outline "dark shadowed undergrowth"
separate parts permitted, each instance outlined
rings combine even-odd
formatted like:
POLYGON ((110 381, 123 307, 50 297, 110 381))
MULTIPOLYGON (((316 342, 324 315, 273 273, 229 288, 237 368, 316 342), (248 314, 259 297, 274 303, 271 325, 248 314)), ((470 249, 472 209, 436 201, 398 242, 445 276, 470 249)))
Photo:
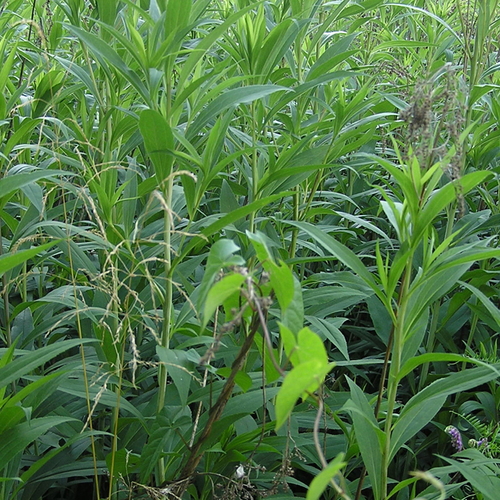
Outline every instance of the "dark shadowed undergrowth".
POLYGON ((498 1, 271 0, 5 0, 0 9, 0 278, 0 500, 250 499, 497 499, 500 490, 499 227, 500 62, 498 1))

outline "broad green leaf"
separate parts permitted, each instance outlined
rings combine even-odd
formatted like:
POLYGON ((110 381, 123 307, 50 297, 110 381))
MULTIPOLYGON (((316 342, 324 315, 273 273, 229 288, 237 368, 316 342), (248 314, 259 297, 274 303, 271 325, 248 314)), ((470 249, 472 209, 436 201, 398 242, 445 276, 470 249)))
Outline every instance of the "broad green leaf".
POLYGON ((500 311, 488 297, 480 290, 469 283, 461 281, 458 283, 468 289, 479 299, 493 319, 500 327, 500 311))
POLYGON ((299 355, 297 351, 298 346, 296 337, 293 332, 282 323, 279 323, 280 333, 281 338, 285 352, 286 356, 293 366, 297 366, 300 364, 300 360, 299 355))
POLYGON ((95 54, 102 64, 109 65, 115 70, 122 74, 129 83, 133 86, 148 105, 153 105, 149 93, 140 76, 128 66, 118 53, 106 42, 96 35, 78 27, 68 24, 64 24, 64 27, 79 38, 81 43, 89 47, 95 54))
POLYGON ((432 196, 419 215, 418 222, 415 228, 413 238, 415 243, 419 242, 423 234, 435 218, 443 209, 457 198, 458 194, 464 195, 491 176, 491 172, 487 171, 476 171, 465 175, 461 178, 453 182, 447 184, 442 188, 434 192, 432 196))
POLYGON ((472 456, 474 460, 464 460, 463 453, 457 454, 462 460, 456 460, 446 457, 439 457, 452 465, 456 471, 463 475, 467 481, 469 481, 476 491, 483 495, 485 500, 497 500, 500 489, 500 477, 498 477, 498 461, 489 460, 477 450, 466 450, 465 454, 468 458, 472 456))
POLYGON ((0 388, 1 388, 22 377, 29 374, 31 371, 49 361, 58 355, 68 350, 83 344, 95 342, 93 339, 74 339, 70 340, 63 340, 56 343, 45 346, 17 357, 7 365, 0 368, 0 388))
MULTIPOLYGON (((242 390, 245 394, 252 386, 252 379, 248 374, 243 371, 238 371, 234 379, 236 383, 242 390)), ((232 371, 230 367, 224 367, 217 370, 217 375, 227 378, 229 377, 232 371)))
POLYGON ((246 277, 239 273, 235 273, 223 277, 221 280, 214 284, 209 291, 205 301, 203 312, 202 330, 205 328, 216 309, 232 296, 236 294, 240 294, 241 287, 245 281, 246 277))
POLYGON ((258 232, 253 234, 246 231, 247 236, 251 240, 256 251, 257 256, 261 262, 264 269, 268 272, 271 286, 274 291, 281 309, 281 318, 283 323, 289 325, 296 333, 303 323, 303 314, 302 291, 301 286, 289 268, 285 263, 276 264, 273 260, 267 247, 266 236, 258 232))
POLYGON ((316 360, 321 365, 326 365, 328 362, 328 358, 325 347, 321 338, 307 327, 303 327, 298 333, 297 351, 299 358, 299 362, 302 363, 312 360, 316 360))
POLYGON ((271 72, 279 63, 296 38, 298 33, 301 28, 301 23, 290 19, 285 19, 273 28, 266 38, 262 46, 257 55, 255 65, 256 73, 262 75, 261 81, 267 81, 271 72))
POLYGON ((204 239, 217 233, 229 225, 239 220, 253 212, 255 212, 279 199, 289 195, 291 192, 286 192, 260 199, 241 207, 238 209, 230 213, 223 216, 215 222, 206 227, 201 232, 201 236, 194 237, 185 247, 180 255, 174 259, 173 267, 175 268, 178 263, 183 260, 190 251, 194 248, 204 239))
MULTIPOLYGON (((54 453, 49 452, 48 456, 51 456, 59 465, 55 467, 51 464, 35 477, 37 478, 32 481, 40 482, 45 481, 52 483, 66 479, 79 477, 84 478, 91 477, 95 472, 95 466, 100 470, 106 470, 106 460, 97 460, 95 463, 91 456, 74 460, 73 456, 67 451, 62 453, 60 457, 55 457, 61 448, 53 449, 54 453)), ((40 461, 42 466, 47 463, 44 457, 33 464, 27 472, 31 472, 31 468, 36 468, 40 461)), ((104 433, 93 432, 92 435, 100 436, 104 436, 104 433)), ((26 477, 24 473, 21 477, 22 481, 26 477)), ((28 489, 25 485, 24 490, 28 489)))
POLYGON ((394 456, 403 444, 412 437, 422 428, 429 423, 445 402, 447 396, 472 389, 490 381, 500 376, 500 363, 493 365, 488 365, 452 373, 434 382, 418 393, 408 401, 396 422, 393 429, 390 457, 394 456))
POLYGON ((113 466, 113 476, 120 477, 120 476, 125 477, 133 473, 137 472, 138 466, 140 462, 140 455, 137 454, 125 449, 120 449, 115 452, 113 457, 113 453, 109 453, 106 457, 106 463, 109 472, 113 466))
POLYGON ((353 305, 361 303, 374 293, 370 290, 360 290, 351 288, 347 286, 324 286, 314 289, 304 290, 304 305, 309 315, 316 316, 322 318, 330 316, 335 313, 343 311, 353 305))
POLYGON ((265 268, 269 269, 270 275, 270 282, 273 289, 283 314, 289 307, 293 307, 294 293, 295 286, 293 273, 287 265, 282 262, 278 265, 272 262, 268 262, 263 264, 265 268))
POLYGON ((375 498, 381 498, 382 451, 380 436, 381 432, 379 428, 374 416, 374 411, 368 402, 366 396, 354 382, 347 378, 348 383, 351 391, 351 404, 348 403, 345 408, 350 412, 358 445, 373 488, 375 498))
POLYGON ((461 355, 457 354, 449 353, 451 354, 443 353, 429 353, 414 357, 405 363, 396 377, 398 382, 411 372, 417 367, 424 363, 441 362, 469 362, 474 363, 474 359, 461 355))
POLYGON ((342 354, 346 360, 349 360, 349 354, 346 339, 340 330, 334 323, 339 321, 341 323, 346 320, 342 318, 326 319, 320 318, 313 316, 306 316, 306 320, 310 322, 313 328, 320 333, 336 347, 342 354))
POLYGON ((32 133, 34 128, 38 126, 41 122, 41 118, 30 118, 26 117, 20 124, 17 128, 15 128, 12 134, 5 144, 3 148, 2 154, 6 157, 18 146, 24 150, 28 145, 24 143, 30 143, 30 137, 32 133))
POLYGON ((171 450, 180 439, 176 431, 182 435, 191 425, 191 414, 189 407, 167 406, 156 417, 150 428, 149 438, 145 446, 142 448, 140 462, 139 460, 141 481, 144 485, 148 482, 149 476, 158 462, 159 459, 167 450, 171 450))
MULTIPOLYGON (((230 416, 239 415, 239 418, 251 414, 264 406, 264 399, 261 388, 258 389, 234 396, 229 400, 224 410, 223 417, 230 416)), ((266 389, 265 400, 268 401, 275 398, 281 388, 275 387, 266 389)))
POLYGON ((333 460, 329 463, 327 467, 320 472, 312 481, 307 491, 306 500, 319 500, 331 481, 347 463, 343 461, 345 455, 341 453, 333 460))
POLYGON ((458 34, 453 29, 449 24, 437 15, 429 11, 419 7, 408 4, 405 4, 388 2, 384 5, 393 6, 399 8, 404 8, 418 12, 419 12, 433 19, 438 23, 445 27, 456 39, 461 45, 464 43, 463 38, 458 34))
POLYGON ((315 0, 291 0, 290 3, 292 12, 292 16, 299 19, 304 18, 306 19, 313 15, 313 10, 316 4, 315 0))
POLYGON ((20 402, 29 395, 38 390, 43 386, 50 383, 52 384, 49 384, 55 387, 60 383, 56 379, 63 376, 67 371, 58 370, 56 372, 46 375, 35 380, 24 387, 19 391, 11 395, 5 406, 14 406, 20 402))
MULTIPOLYGON (((0 369, 6 366, 12 361, 14 354, 15 347, 17 342, 17 338, 16 340, 14 340, 11 346, 7 348, 7 349, 3 355, 0 359, 0 369)), ((6 390, 6 386, 2 386, 4 387, 0 387, 0 406, 4 404, 5 403, 4 398, 6 390)))
POLYGON ((148 109, 141 113, 139 121, 139 127, 144 140, 146 150, 154 166, 157 180, 164 189, 166 188, 165 182, 171 174, 174 156, 173 157, 174 145, 174 139, 172 131, 166 119, 158 112, 154 110, 148 109))
POLYGON ((24 410, 19 406, 10 406, 0 409, 0 436, 7 430, 11 429, 19 422, 24 419, 26 415, 24 410))
POLYGON ((273 348, 270 354, 267 344, 264 340, 263 336, 257 332, 255 335, 255 344, 258 350, 261 357, 264 356, 263 362, 265 367, 265 376, 267 384, 271 384, 281 378, 281 373, 276 369, 271 358, 273 355, 275 361, 279 362, 280 357, 282 356, 282 352, 280 348, 273 348))
POLYGON ((216 120, 215 124, 209 133, 208 140, 204 149, 203 156, 203 163, 204 173, 206 177, 206 182, 209 183, 218 171, 216 165, 221 154, 224 148, 225 142, 227 135, 227 130, 233 118, 233 112, 228 112, 216 120))
POLYGON ((97 4, 98 12, 100 20, 109 25, 114 25, 115 21, 116 14, 117 2, 113 0, 97 0, 97 4))
POLYGON ((206 299, 217 275, 226 267, 233 265, 244 265, 245 261, 240 256, 234 255, 240 248, 232 241, 227 239, 219 239, 212 246, 208 257, 204 275, 200 285, 197 305, 199 309, 204 308, 206 299))
POLYGON ((389 456, 389 461, 391 461, 404 443, 417 434, 423 427, 429 423, 442 407, 446 400, 447 395, 442 395, 430 398, 424 404, 414 405, 408 410, 404 409, 400 416, 397 420, 391 436, 391 448, 389 456))
POLYGON ((265 234, 259 231, 252 233, 248 230, 244 232, 248 238, 252 243, 257 257, 262 264, 262 266, 267 272, 269 269, 269 265, 274 262, 269 249, 269 245, 273 243, 265 234))
POLYGON ((30 420, 17 425, 6 432, 0 435, 0 470, 4 468, 16 455, 24 450, 28 445, 50 429, 64 423, 72 421, 79 422, 76 418, 68 417, 49 416, 30 420))
POLYGON ((97 82, 91 78, 91 77, 84 67, 75 64, 71 61, 59 56, 53 56, 56 61, 70 74, 74 76, 83 83, 95 98, 98 99, 100 96, 100 92, 97 86, 97 82))
POLYGON ((28 185, 42 179, 48 179, 60 175, 74 175, 69 172, 50 170, 35 170, 28 173, 22 173, 4 176, 0 180, 0 206, 3 206, 8 196, 28 185))
POLYGON ((87 390, 85 383, 82 379, 64 377, 59 381, 58 390, 66 394, 80 398, 86 401, 88 396, 92 402, 98 398, 99 404, 109 408, 119 407, 121 412, 127 412, 139 422, 144 425, 146 421, 144 415, 130 402, 126 398, 124 394, 121 395, 114 391, 95 385, 90 385, 87 390))
POLYGON ((472 263, 465 263, 451 268, 440 270, 433 273, 429 273, 422 282, 418 283, 414 290, 410 290, 410 298, 405 327, 408 338, 414 332, 413 328, 427 308, 434 302, 445 295, 451 288, 455 286, 460 278, 470 267, 472 263))
MULTIPOLYGON (((283 167, 270 173, 265 173, 263 177, 259 181, 259 186, 258 190, 265 195, 293 188, 311 176, 311 174, 318 171, 328 169, 332 169, 333 165, 317 164, 309 164, 283 167)), ((312 163, 319 156, 323 159, 324 155, 317 149, 307 152, 312 163)))
POLYGON ((430 311, 430 307, 425 307, 417 318, 413 318, 407 317, 405 322, 404 329, 405 338, 404 345, 402 349, 401 360, 401 364, 404 365, 409 360, 413 358, 421 347, 428 330, 430 311))
POLYGON ((193 376, 190 371, 193 363, 189 361, 186 351, 168 348, 161 346, 157 346, 156 351, 161 363, 164 363, 167 367, 168 373, 171 377, 178 392, 182 406, 186 406, 191 382, 193 376))
POLYGON ((340 38, 339 40, 329 46, 313 65, 309 71, 307 76, 307 80, 313 80, 316 78, 329 72, 332 68, 346 59, 351 55, 357 52, 357 50, 347 50, 353 40, 358 34, 351 34, 340 38))
POLYGON ((334 363, 326 364, 321 364, 318 360, 315 359, 302 363, 295 367, 287 374, 278 394, 275 407, 276 413, 276 430, 278 430, 285 422, 292 411, 299 398, 306 398, 308 393, 312 393, 319 388, 325 377, 334 368, 334 363))
POLYGON ((338 80, 350 78, 357 74, 353 71, 335 71, 318 77, 311 81, 303 83, 292 89, 282 97, 278 101, 269 112, 266 117, 266 122, 273 119, 277 112, 283 108, 289 103, 296 100, 301 95, 324 84, 328 83, 334 80, 338 80))
POLYGON ((246 6, 238 10, 229 16, 224 22, 217 26, 206 36, 200 41, 195 50, 192 50, 188 58, 182 66, 178 81, 178 92, 182 91, 188 83, 196 66, 213 44, 225 34, 230 26, 234 24, 238 19, 242 17, 248 12, 253 9, 263 1, 261 0, 246 6))
POLYGON ((165 33, 168 35, 177 33, 184 29, 188 25, 192 4, 191 2, 187 2, 184 0, 168 0, 165 19, 165 33))
POLYGON ((399 47, 405 48, 420 47, 430 47, 432 46, 437 47, 437 45, 426 41, 402 40, 390 40, 392 41, 383 42, 374 47, 373 52, 387 51, 388 48, 399 47))
POLYGON ((381 201, 380 203, 383 210, 389 221, 395 230, 399 241, 404 243, 407 239, 405 230, 409 225, 409 215, 405 212, 405 208, 403 203, 392 201, 389 202, 385 201, 381 201))
POLYGON ((241 206, 233 192, 228 182, 224 179, 222 183, 220 194, 220 209, 222 213, 230 213, 235 210, 237 210, 241 206))
POLYGON ((34 248, 23 250, 18 251, 14 253, 7 253, 1 256, 0 257, 0 276, 17 266, 35 257, 44 251, 59 243, 59 241, 54 241, 39 246, 34 248))
POLYGON ((380 293, 372 275, 362 262, 351 250, 324 231, 319 227, 308 223, 288 220, 287 223, 296 227, 302 230, 311 237, 317 243, 323 247, 345 265, 361 277, 365 283, 377 293, 380 293))
POLYGON ((350 214, 345 212, 337 211, 336 213, 341 216, 347 220, 351 221, 357 226, 366 228, 367 230, 377 234, 385 240, 386 240, 388 244, 392 247, 392 242, 385 232, 383 231, 374 224, 373 224, 368 221, 363 217, 358 216, 350 214))
POLYGON ((302 286, 299 280, 295 277, 293 277, 293 288, 289 293, 293 291, 293 297, 289 305, 282 315, 281 321, 285 325, 296 334, 303 326, 304 320, 304 309, 302 293, 302 286))
MULTIPOLYGON (((16 43, 9 47, 9 52, 7 58, 2 62, 2 66, 0 72, 0 94, 3 94, 6 82, 9 77, 9 72, 11 71, 13 63, 17 54, 18 54, 17 49, 17 43, 16 43)), ((7 40, 7 36, 4 40, 5 41, 7 40)), ((1 116, 2 120, 5 117, 1 116)))
MULTIPOLYGON (((464 392, 480 385, 488 382, 500 376, 500 363, 496 364, 486 365, 453 373, 435 381, 410 399, 406 404, 401 416, 415 405, 425 404, 425 402, 431 398, 443 395, 447 396, 459 392, 464 392)), ((482 364, 478 360, 477 364, 482 364)))
POLYGON ((217 116, 224 111, 230 108, 236 107, 242 104, 247 104, 280 91, 288 91, 288 88, 276 85, 268 84, 266 85, 251 85, 244 87, 229 90, 223 93, 203 109, 188 129, 186 136, 191 139, 196 136, 210 120, 217 116))

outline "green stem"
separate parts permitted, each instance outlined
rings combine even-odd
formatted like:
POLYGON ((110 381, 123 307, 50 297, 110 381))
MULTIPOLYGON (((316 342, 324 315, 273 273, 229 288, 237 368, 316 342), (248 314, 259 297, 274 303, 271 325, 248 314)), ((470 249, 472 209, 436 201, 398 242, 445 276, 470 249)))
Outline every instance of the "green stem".
MULTIPOLYGON (((118 448, 118 430, 119 422, 120 400, 122 386, 124 358, 125 352, 127 324, 126 325, 127 319, 125 316, 120 334, 122 337, 120 354, 117 359, 115 366, 115 373, 117 374, 119 381, 115 391, 117 398, 116 406, 112 409, 112 428, 113 436, 111 454, 111 462, 109 471, 110 475, 110 482, 108 495, 110 500, 117 497, 118 491, 118 486, 115 480, 114 475, 116 453, 118 448)), ((118 308, 116 305, 114 313, 116 318, 118 317, 118 308)), ((117 330, 114 331, 118 334, 117 330)))
MULTIPOLYGON (((298 221, 300 216, 299 212, 300 200, 300 193, 299 186, 296 186, 294 189, 295 192, 293 198, 293 220, 298 221)), ((290 247, 290 255, 289 253, 290 258, 294 258, 296 253, 297 240, 298 236, 298 228, 294 228, 292 231, 292 237, 290 247)))
MULTIPOLYGON (((429 333, 426 345, 426 352, 428 353, 433 352, 439 316, 439 311, 443 300, 441 299, 433 305, 432 319, 429 330, 429 333)), ((454 220, 454 216, 456 209, 456 203, 447 208, 447 217, 448 217, 445 236, 444 239, 446 239, 453 233, 454 220)), ((423 363, 419 385, 419 390, 423 389, 428 373, 429 367, 429 363, 423 363)))
MULTIPOLYGON (((90 394, 90 384, 88 376, 85 353, 83 343, 80 347, 80 354, 82 362, 82 370, 85 392, 85 399, 88 417, 89 428, 92 434, 90 438, 93 467, 95 486, 93 498, 100 500, 99 481, 99 475, 97 463, 97 453, 95 439, 93 433, 92 408, 90 394)), ((71 283, 72 285, 75 304, 77 333, 79 338, 83 340, 83 331, 80 314, 79 304, 77 299, 76 284, 77 282, 71 247, 68 241, 68 251, 69 267, 71 274, 71 283)), ((66 198, 62 195, 62 202, 63 204, 65 217, 67 217, 66 198)), ((66 229, 68 235, 70 230, 66 229)))
MULTIPOLYGON (((8 348, 12 345, 12 341, 10 323, 10 311, 9 290, 7 278, 7 274, 3 273, 2 279, 3 283, 3 290, 4 312, 5 339, 8 348)), ((0 256, 4 255, 3 254, 3 248, 2 225, 2 220, 0 217, 0 256)))
MULTIPOLYGON (((252 145, 253 149, 252 156, 252 197, 251 202, 257 200, 258 196, 258 185, 259 179, 257 151, 257 134, 256 130, 255 109, 255 105, 253 101, 251 104, 252 132, 252 145)), ((251 212, 249 220, 249 230, 252 234, 255 229, 255 212, 251 212)))
MULTIPOLYGON (((173 292, 171 272, 171 246, 172 216, 169 211, 172 205, 173 176, 168 179, 165 195, 166 206, 164 220, 164 250, 165 272, 165 292, 163 304, 163 321, 161 339, 161 346, 168 349, 169 345, 171 329, 171 317, 173 292)), ((166 392, 168 372, 167 368, 164 364, 160 364, 158 371, 158 383, 159 385, 157 407, 157 415, 161 412, 165 405, 166 392)), ((158 463, 158 484, 162 484, 165 480, 165 471, 164 460, 162 457, 158 463)))
POLYGON ((387 387, 387 413, 384 430, 385 436, 385 444, 382 455, 381 484, 381 490, 382 498, 387 498, 388 469, 390 464, 391 439, 393 415, 396 403, 398 382, 397 378, 401 368, 401 361, 405 338, 405 321, 409 298, 408 294, 412 265, 412 258, 410 257, 407 264, 403 280, 401 284, 400 303, 397 313, 397 318, 394 330, 393 349, 387 387))

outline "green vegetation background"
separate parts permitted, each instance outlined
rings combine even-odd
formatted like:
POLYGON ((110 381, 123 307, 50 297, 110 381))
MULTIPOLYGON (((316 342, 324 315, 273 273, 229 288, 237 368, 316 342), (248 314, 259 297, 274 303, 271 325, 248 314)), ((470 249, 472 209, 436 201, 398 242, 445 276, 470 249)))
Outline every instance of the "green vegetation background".
POLYGON ((0 500, 159 499, 375 499, 498 499, 499 487, 499 259, 500 35, 498 0, 389 0, 5 0, 0 9, 0 500))

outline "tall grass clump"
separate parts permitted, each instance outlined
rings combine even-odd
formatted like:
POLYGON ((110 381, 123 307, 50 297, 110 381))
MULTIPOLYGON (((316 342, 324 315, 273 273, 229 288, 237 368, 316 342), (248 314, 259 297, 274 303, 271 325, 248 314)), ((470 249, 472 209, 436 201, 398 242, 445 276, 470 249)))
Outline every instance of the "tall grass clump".
POLYGON ((0 500, 251 499, 497 499, 499 485, 499 257, 499 11, 497 0, 426 2, 287 0, 6 0, 0 9, 0 277, 0 500))

